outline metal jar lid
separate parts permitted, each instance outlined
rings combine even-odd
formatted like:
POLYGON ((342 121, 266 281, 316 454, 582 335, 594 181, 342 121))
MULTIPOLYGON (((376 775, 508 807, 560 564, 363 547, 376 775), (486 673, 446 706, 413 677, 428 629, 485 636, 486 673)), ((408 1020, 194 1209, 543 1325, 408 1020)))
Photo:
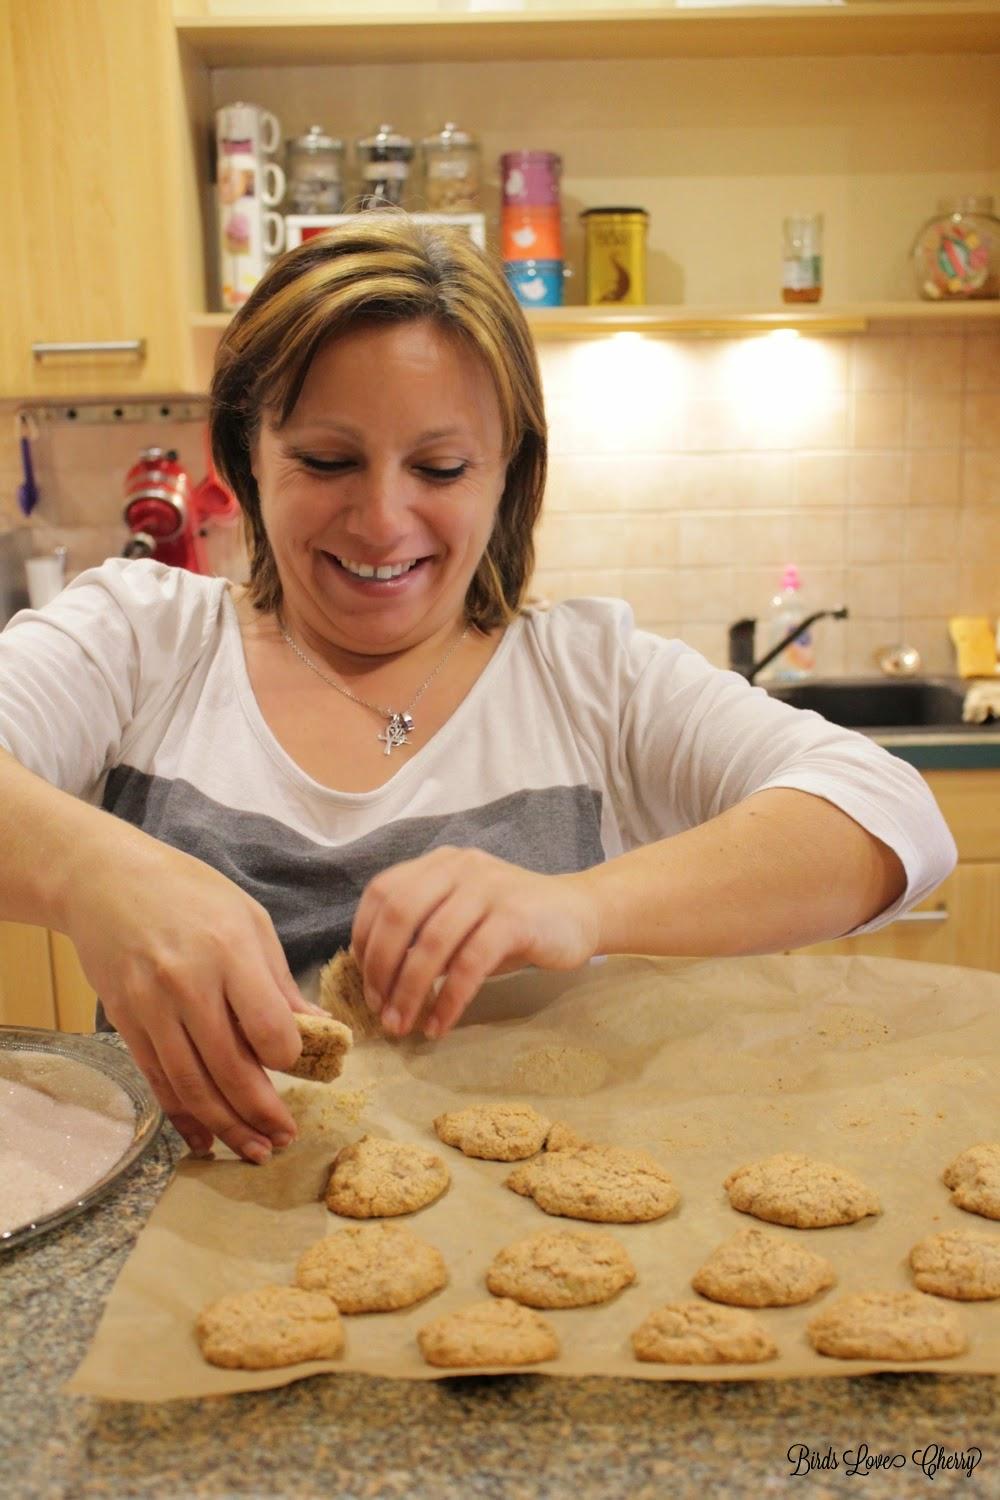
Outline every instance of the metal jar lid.
POLYGON ((421 138, 420 145, 425 150, 429 149, 434 150, 465 149, 476 147, 478 143, 472 135, 462 130, 453 122, 446 122, 440 132, 421 138))
POLYGON ((640 216, 644 218, 650 217, 648 211, 640 207, 630 206, 612 206, 610 207, 596 207, 587 209, 581 212, 579 217, 584 220, 590 216, 640 216))
POLYGON ((343 139, 333 137, 327 134, 320 125, 315 124, 310 126, 305 133, 289 140, 288 145, 289 149, 295 152, 316 153, 331 151, 343 151, 343 139))
POLYGON ((413 152, 413 140, 397 132, 389 123, 382 123, 371 136, 361 138, 356 141, 357 151, 380 157, 385 153, 384 159, 409 159, 413 152))

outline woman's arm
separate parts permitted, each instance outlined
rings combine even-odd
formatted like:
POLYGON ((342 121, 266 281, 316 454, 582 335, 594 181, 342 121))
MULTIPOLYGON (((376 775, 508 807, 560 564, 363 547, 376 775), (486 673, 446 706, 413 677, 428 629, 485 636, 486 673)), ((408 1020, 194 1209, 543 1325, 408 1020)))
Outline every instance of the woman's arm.
POLYGON ((199 860, 163 844, 142 831, 54 787, 0 749, 0 918, 53 927, 72 938, 87 976, 171 1120, 195 1151, 208 1151, 214 1134, 247 1159, 260 1161, 295 1135, 294 1121, 261 1067, 288 1068, 300 1053, 300 1040, 290 1012, 309 1009, 294 984, 269 915, 237 886, 199 860))
POLYGON ((897 854, 829 801, 797 790, 774 788, 757 793, 704 824, 568 878, 590 891, 598 917, 597 952, 669 955, 720 955, 771 951, 839 936, 875 918, 901 896, 907 883, 903 866, 897 854))
POLYGON ((402 1035, 413 1029, 439 976, 446 977, 422 1024, 427 1036, 441 1035, 455 1023, 487 977, 527 964, 556 969, 576 968, 598 953, 711 956, 771 951, 840 935, 876 916, 900 897, 907 882, 902 863, 893 851, 832 804, 806 793, 777 788, 760 792, 702 825, 572 875, 538 875, 472 849, 442 849, 384 871, 367 886, 355 919, 352 943, 363 973, 368 1001, 389 1031, 402 1035))

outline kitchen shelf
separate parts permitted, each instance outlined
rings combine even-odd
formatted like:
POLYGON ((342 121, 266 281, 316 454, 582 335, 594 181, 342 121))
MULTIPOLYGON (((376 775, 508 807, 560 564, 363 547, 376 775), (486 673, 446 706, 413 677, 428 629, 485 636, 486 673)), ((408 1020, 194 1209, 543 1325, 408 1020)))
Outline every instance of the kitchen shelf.
POLYGON ((498 12, 411 14, 346 13, 198 15, 197 0, 175 0, 175 26, 183 45, 210 67, 339 63, 700 57, 978 53, 1000 52, 1000 0, 847 0, 842 6, 770 5, 603 8, 580 7, 531 13, 498 12))
MULTIPOLYGON (((527 319, 537 339, 550 340, 588 338, 620 333, 702 337, 735 337, 788 329, 820 335, 862 333, 874 322, 916 322, 930 327, 955 322, 965 325, 1000 324, 1000 300, 942 304, 915 300, 848 304, 833 306, 791 306, 754 310, 720 307, 652 306, 615 308, 576 306, 527 310, 527 319)), ((194 315, 191 327, 203 335, 226 328, 232 315, 226 311, 194 315)))

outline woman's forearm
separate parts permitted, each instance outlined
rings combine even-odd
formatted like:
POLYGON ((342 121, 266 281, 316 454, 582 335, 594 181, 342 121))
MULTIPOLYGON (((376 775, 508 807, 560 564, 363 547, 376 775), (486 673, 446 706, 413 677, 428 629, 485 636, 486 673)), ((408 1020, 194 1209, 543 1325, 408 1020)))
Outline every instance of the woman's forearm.
POLYGON ((903 893, 907 878, 897 855, 840 809, 821 798, 793 789, 773 788, 758 793, 702 825, 614 859, 571 878, 588 886, 599 910, 599 952, 668 955, 721 955, 772 951, 835 937, 875 917, 903 893))

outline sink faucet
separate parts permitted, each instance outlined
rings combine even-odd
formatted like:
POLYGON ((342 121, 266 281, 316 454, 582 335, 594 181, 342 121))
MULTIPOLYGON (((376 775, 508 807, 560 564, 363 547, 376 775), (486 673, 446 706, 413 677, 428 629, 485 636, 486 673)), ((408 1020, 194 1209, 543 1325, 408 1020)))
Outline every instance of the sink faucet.
POLYGON ((759 672, 770 663, 810 625, 823 618, 846 619, 849 613, 846 606, 841 605, 834 608, 816 611, 806 616, 776 645, 758 660, 754 661, 754 643, 756 620, 752 618, 739 619, 729 627, 729 668, 743 675, 752 683, 759 672))

